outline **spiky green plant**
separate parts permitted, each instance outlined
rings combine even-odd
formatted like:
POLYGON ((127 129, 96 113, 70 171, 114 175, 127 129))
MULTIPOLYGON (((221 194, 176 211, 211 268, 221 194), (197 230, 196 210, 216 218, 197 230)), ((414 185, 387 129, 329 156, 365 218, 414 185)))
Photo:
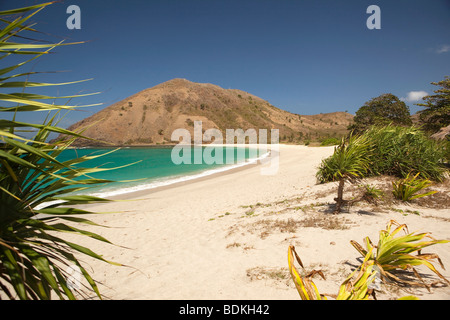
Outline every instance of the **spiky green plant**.
POLYGON ((369 184, 365 184, 363 185, 364 191, 361 200, 364 200, 370 203, 377 204, 378 200, 379 200, 384 196, 384 192, 380 189, 376 187, 369 184))
POLYGON ((393 189, 392 191, 394 196, 398 199, 404 201, 410 201, 422 197, 428 196, 437 193, 437 191, 431 191, 423 193, 418 193, 432 185, 431 181, 427 179, 422 179, 418 178, 420 173, 415 174, 412 178, 409 173, 404 179, 401 179, 392 183, 393 189))
MULTIPOLYGON (((303 268, 303 264, 293 245, 289 246, 288 251, 288 265, 291 277, 302 300, 327 300, 327 296, 340 300, 367 300, 371 297, 375 298, 375 290, 372 285, 377 277, 384 279, 389 278, 407 284, 422 284, 429 288, 424 282, 420 283, 401 279, 393 274, 391 270, 398 269, 412 269, 417 276, 421 279, 419 275, 413 266, 420 265, 425 265, 433 271, 446 282, 449 283, 447 279, 440 274, 429 260, 437 259, 443 268, 442 262, 436 254, 421 254, 420 250, 431 245, 439 243, 446 243, 449 241, 443 240, 437 240, 417 242, 421 240, 425 237, 429 237, 428 233, 416 234, 408 234, 402 237, 394 237, 397 233, 406 228, 406 225, 400 225, 392 220, 387 225, 386 230, 380 231, 380 240, 377 246, 373 245, 368 237, 365 239, 367 247, 367 251, 355 241, 351 241, 352 245, 359 251, 363 258, 361 265, 350 274, 341 284, 337 295, 327 295, 321 294, 312 279, 314 275, 319 275, 325 280, 325 276, 321 270, 313 270, 303 277, 295 265, 296 262, 303 268), (393 225, 397 226, 396 230, 391 230, 393 225), (418 252, 418 254, 413 256, 412 252, 418 252)), ((397 300, 419 300, 414 296, 404 296, 397 300)))
POLYGON ((321 271, 314 270, 304 277, 300 273, 295 266, 295 261, 300 264, 303 269, 304 267, 301 260, 296 251, 294 246, 289 246, 288 251, 288 264, 290 273, 299 294, 302 300, 327 300, 326 296, 319 293, 317 287, 312 280, 312 278, 315 274, 319 274, 324 280, 325 278, 321 271))
POLYGON ((341 285, 336 300, 368 300, 370 296, 374 296, 374 291, 369 287, 374 281, 376 277, 376 273, 373 262, 369 260, 370 252, 369 252, 364 259, 361 265, 347 277, 341 285))
POLYGON ((432 245, 450 242, 446 240, 436 240, 431 237, 429 233, 407 233, 407 226, 404 224, 400 224, 392 219, 387 225, 385 230, 380 231, 378 244, 375 246, 367 236, 364 240, 366 249, 357 242, 352 240, 351 243, 360 254, 365 257, 370 254, 370 260, 379 268, 382 279, 391 279, 403 283, 428 286, 423 281, 418 273, 414 268, 414 266, 424 265, 432 271, 448 284, 450 283, 434 266, 430 261, 437 260, 442 268, 444 267, 438 255, 434 254, 422 254, 421 250, 432 245), (411 281, 400 278, 393 273, 396 270, 412 270, 421 282, 411 281), (406 234, 402 236, 397 235, 403 230, 406 234), (431 239, 427 241, 421 241, 425 238, 431 239))
POLYGON ((35 32, 31 25, 26 24, 31 17, 52 2, 18 9, 0 12, 0 60, 16 55, 26 58, 23 62, 0 69, 0 112, 14 112, 13 120, 0 119, 0 296, 12 299, 50 299, 56 297, 62 299, 74 299, 81 293, 78 288, 70 285, 70 268, 74 266, 78 267, 87 283, 86 287, 93 291, 101 298, 96 282, 92 278, 80 262, 79 255, 85 255, 111 263, 98 254, 85 247, 65 239, 61 235, 65 233, 78 234, 109 243, 103 236, 78 228, 79 224, 95 224, 84 217, 92 212, 71 207, 75 205, 104 202, 108 200, 85 195, 73 195, 74 191, 79 191, 93 184, 104 183, 109 181, 91 178, 90 174, 103 169, 95 168, 91 169, 79 167, 81 163, 92 158, 87 156, 63 162, 58 161, 58 155, 66 149, 80 133, 75 133, 58 127, 55 121, 56 114, 48 117, 43 124, 23 123, 15 120, 17 113, 58 110, 72 110, 74 106, 43 102, 48 100, 57 101, 57 97, 53 97, 36 94, 27 94, 23 90, 30 87, 46 87, 68 83, 53 84, 28 81, 28 77, 38 73, 34 72, 14 72, 28 63, 40 57, 61 44, 37 43, 33 41, 29 43, 14 42, 30 38, 19 36, 23 32, 35 32), (65 141, 48 143, 48 135, 53 132, 64 134, 72 138, 65 141), (30 127, 37 131, 33 138, 22 138, 20 131, 30 127), (18 87, 21 92, 4 92, 18 87))
POLYGON ((445 150, 443 142, 439 142, 429 138, 421 128, 388 125, 381 127, 373 127, 364 133, 363 135, 367 137, 372 150, 370 162, 371 162, 369 175, 379 175, 384 174, 404 178, 410 173, 415 174, 419 173, 420 178, 431 179, 431 180, 440 181, 444 179, 446 170, 444 165, 445 157, 445 150))
MULTIPOLYGON (((369 288, 370 284, 374 281, 376 275, 373 269, 373 262, 369 261, 370 254, 368 254, 359 268, 357 269, 348 276, 341 285, 338 293, 336 296, 330 295, 337 300, 367 300, 372 294, 373 290, 369 288)), ((312 277, 317 274, 321 276, 325 280, 324 274, 319 270, 313 270, 305 276, 301 276, 294 264, 296 260, 303 269, 303 265, 300 258, 295 250, 295 246, 289 246, 288 251, 288 263, 291 276, 302 300, 327 300, 326 295, 320 294, 317 287, 312 280, 312 277)))
POLYGON ((355 136, 351 135, 348 139, 342 139, 341 143, 336 147, 332 156, 323 160, 316 175, 320 182, 338 181, 338 187, 337 198, 335 198, 336 204, 335 214, 341 212, 341 209, 344 202, 343 195, 345 181, 349 181, 353 183, 363 178, 369 169, 370 159, 370 145, 369 145, 367 136, 355 136))
MULTIPOLYGON (((429 138, 421 128, 413 127, 403 127, 391 125, 372 127, 360 135, 368 142, 370 153, 366 155, 369 159, 369 164, 366 176, 389 175, 404 178, 410 173, 415 174, 420 173, 419 177, 436 181, 442 181, 445 177, 448 170, 445 165, 447 149, 445 145, 446 141, 436 141, 429 138)), ((335 177, 325 170, 322 174, 319 172, 318 177, 320 182, 326 182, 335 181, 335 177)), ((326 159, 325 162, 333 162, 336 160, 326 159)), ((326 169, 321 167, 321 170, 326 169)))

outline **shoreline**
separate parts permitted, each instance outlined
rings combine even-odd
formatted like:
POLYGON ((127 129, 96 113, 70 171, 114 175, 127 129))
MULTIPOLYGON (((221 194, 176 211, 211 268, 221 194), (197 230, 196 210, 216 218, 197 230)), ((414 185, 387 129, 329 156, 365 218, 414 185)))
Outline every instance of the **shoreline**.
MULTIPOLYGON (((177 187, 192 183, 199 182, 209 179, 213 179, 222 175, 230 174, 236 172, 255 166, 261 165, 264 160, 271 157, 271 144, 236 144, 232 145, 226 144, 219 144, 211 143, 215 146, 220 147, 233 147, 238 148, 242 147, 251 148, 266 148, 267 153, 259 157, 246 159, 245 162, 235 163, 229 165, 225 165, 212 169, 206 169, 202 170, 197 173, 191 173, 187 175, 174 176, 165 181, 156 181, 152 183, 161 183, 163 185, 151 186, 151 182, 149 187, 137 190, 120 192, 120 190, 131 189, 138 186, 133 186, 115 189, 111 189, 117 191, 116 194, 107 195, 109 193, 113 193, 115 191, 96 191, 85 193, 88 195, 115 201, 120 200, 130 200, 136 198, 141 198, 152 193, 177 187)), ((79 205, 80 208, 86 208, 98 205, 94 203, 93 204, 79 205)), ((43 208, 47 206, 43 204, 37 208, 43 208)))
POLYGON ((115 189, 108 191, 95 192, 89 193, 90 195, 113 200, 123 199, 128 199, 149 193, 158 191, 192 182, 199 181, 220 176, 222 174, 226 174, 245 169, 245 168, 262 164, 263 162, 272 157, 272 150, 271 145, 233 144, 235 145, 219 144, 214 144, 215 147, 253 148, 262 149, 267 152, 254 158, 245 159, 245 161, 243 161, 231 164, 223 164, 215 168, 206 168, 197 172, 176 176, 169 176, 167 180, 157 180, 145 185, 140 185, 141 189, 139 189, 139 185, 126 187, 115 189), (134 188, 138 188, 138 190, 126 191, 134 188), (162 184, 158 185, 154 186, 154 184, 162 184), (107 193, 113 193, 110 195, 107 193))
MULTIPOLYGON (((217 143, 213 141, 209 143, 195 144, 184 144, 180 143, 162 144, 157 145, 153 144, 128 145, 98 145, 76 146, 72 146, 67 149, 114 149, 118 148, 122 149, 131 148, 172 148, 176 146, 189 146, 194 147, 205 146, 213 146, 236 147, 246 147, 265 146, 269 146, 273 144, 250 144, 246 143, 244 144, 240 144, 234 143, 236 144, 217 143)), ((305 144, 296 144, 278 143, 281 145, 301 146, 305 144)))
MULTIPOLYGON (((259 165, 268 158, 272 158, 272 145, 268 144, 261 145, 259 144, 235 144, 231 145, 227 144, 217 144, 213 143, 205 147, 213 145, 216 147, 252 148, 254 148, 267 152, 254 158, 245 159, 245 161, 229 164, 223 164, 215 168, 205 168, 196 172, 190 172, 186 174, 174 176, 170 176, 150 182, 146 184, 137 185, 108 190, 90 192, 87 194, 94 196, 111 200, 128 199, 136 197, 168 188, 177 186, 196 181, 201 181, 207 178, 213 178, 223 174, 231 173, 237 170, 242 170, 250 166, 259 165)), ((190 145, 190 147, 195 147, 195 145, 190 145)))
MULTIPOLYGON (((200 183, 207 180, 212 179, 226 175, 235 173, 252 168, 252 167, 256 167, 261 165, 261 161, 259 159, 256 163, 251 163, 229 169, 198 177, 181 181, 174 182, 167 185, 158 186, 145 189, 128 192, 111 196, 106 198, 113 200, 127 200, 141 198, 154 193, 196 183, 200 183)), ((208 169, 206 170, 212 170, 208 169)))

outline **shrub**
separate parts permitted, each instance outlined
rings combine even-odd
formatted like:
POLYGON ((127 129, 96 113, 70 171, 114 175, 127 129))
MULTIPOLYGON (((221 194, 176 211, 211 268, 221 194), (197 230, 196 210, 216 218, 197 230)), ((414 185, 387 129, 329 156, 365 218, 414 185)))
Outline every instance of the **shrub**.
MULTIPOLYGON (((450 242, 446 240, 435 240, 427 233, 409 233, 399 236, 398 232, 407 231, 406 224, 401 225, 392 219, 387 225, 385 230, 381 230, 378 243, 375 247, 367 236, 364 240, 366 244, 366 249, 355 241, 349 241, 362 256, 363 260, 360 266, 353 271, 341 284, 337 295, 321 294, 312 279, 314 275, 319 275, 326 280, 322 270, 313 270, 303 276, 297 269, 295 261, 303 268, 303 264, 293 245, 288 247, 288 264, 291 277, 302 300, 327 300, 327 295, 338 300, 367 300, 371 296, 375 297, 374 291, 378 280, 383 281, 390 279, 401 285, 421 285, 429 288, 429 285, 425 283, 413 266, 422 265, 426 266, 444 281, 448 286, 450 282, 441 274, 437 270, 431 261, 436 260, 443 269, 444 267, 438 255, 429 253, 423 254, 421 250, 432 245, 450 242), (412 281, 401 275, 394 273, 398 270, 412 270, 419 281, 412 281), (425 238, 431 238, 431 240, 421 241, 425 238)), ((398 300, 417 300, 416 296, 404 296, 398 300)))
POLYGON ((338 181, 339 183, 337 196, 336 200, 337 204, 335 213, 339 213, 341 211, 341 207, 344 203, 343 194, 344 185, 346 181, 354 182, 364 177, 369 169, 371 149, 366 136, 351 136, 347 139, 342 139, 341 143, 336 147, 333 155, 327 159, 323 160, 316 175, 319 181, 323 182, 330 181, 338 181))
POLYGON ((450 164, 450 135, 448 135, 446 136, 445 147, 445 157, 447 164, 450 164))
POLYGON ((396 198, 405 201, 410 201, 422 197, 430 195, 437 193, 437 191, 432 191, 425 193, 417 193, 429 187, 433 183, 427 179, 417 179, 419 172, 414 177, 412 177, 408 174, 406 178, 397 181, 392 183, 393 187, 393 193, 396 198))
MULTIPOLYGON (((421 178, 439 181, 443 180, 446 172, 445 163, 448 151, 444 146, 445 142, 436 141, 430 138, 421 130, 415 127, 402 127, 389 125, 382 127, 373 127, 360 136, 368 141, 369 148, 365 151, 370 163, 367 171, 364 176, 390 175, 404 178, 410 174, 419 174, 421 178)), ((319 182, 323 183, 335 180, 333 176, 321 173, 318 173, 319 182)), ((323 161, 319 171, 324 171, 323 164, 334 162, 337 158, 334 154, 323 161)))
MULTIPOLYGON (((337 295, 328 295, 336 298, 336 300, 368 300, 373 291, 369 287, 374 280, 376 275, 373 262, 368 261, 370 256, 368 253, 360 267, 347 277, 340 287, 337 295)), ((325 276, 321 270, 313 270, 303 277, 298 271, 294 264, 296 260, 300 265, 303 268, 302 262, 296 251, 294 246, 290 246, 288 250, 288 260, 289 270, 297 290, 302 300, 327 300, 327 295, 321 294, 312 279, 313 275, 320 275, 325 281, 325 276)))
POLYGON ((332 137, 324 139, 321 143, 321 146, 325 146, 338 145, 341 141, 340 139, 333 137, 332 137))
POLYGON ((361 198, 361 199, 366 201, 370 203, 376 204, 378 203, 376 202, 384 196, 384 192, 376 187, 369 184, 365 184, 364 186, 363 184, 364 192, 361 198))
POLYGON ((450 283, 442 274, 441 275, 430 261, 437 260, 442 268, 444 267, 438 255, 427 253, 422 255, 421 250, 432 245, 450 242, 447 240, 436 240, 431 237, 429 233, 406 233, 407 227, 404 223, 401 225, 392 219, 387 225, 385 230, 380 231, 378 244, 375 246, 367 236, 364 240, 366 246, 366 250, 358 243, 352 240, 351 243, 360 254, 367 259, 368 254, 370 256, 369 261, 372 261, 378 267, 382 281, 388 278, 397 282, 416 285, 426 285, 413 266, 423 265, 427 267, 448 284, 450 283), (394 274, 392 271, 399 270, 408 270, 412 270, 420 282, 403 279, 394 274), (403 230, 406 234, 398 237, 398 233, 403 230), (429 238, 432 240, 420 241, 425 238, 429 238), (396 226, 395 230, 392 226, 396 226))
POLYGON ((386 174, 404 178, 410 173, 416 174, 419 173, 422 178, 440 181, 444 178, 445 169, 443 163, 445 156, 445 149, 442 142, 438 142, 429 138, 423 131, 415 127, 404 127, 388 125, 383 127, 374 127, 364 133, 372 147, 370 173, 372 175, 386 174))
POLYGON ((191 127, 194 127, 194 122, 189 118, 185 120, 186 124, 191 127))

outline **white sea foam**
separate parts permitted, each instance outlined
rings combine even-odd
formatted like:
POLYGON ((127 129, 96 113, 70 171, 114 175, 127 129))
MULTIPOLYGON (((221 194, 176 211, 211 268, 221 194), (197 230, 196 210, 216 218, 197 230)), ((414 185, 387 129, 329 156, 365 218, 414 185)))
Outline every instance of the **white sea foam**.
MULTIPOLYGON (((188 181, 197 179, 218 173, 223 172, 248 165, 255 164, 259 161, 262 161, 270 156, 270 151, 258 157, 246 160, 236 164, 222 166, 218 168, 206 170, 202 172, 195 174, 179 176, 168 177, 137 185, 113 189, 109 188, 88 194, 100 198, 108 198, 119 195, 152 189, 165 186, 171 185, 176 183, 188 181)), ((63 203, 66 201, 59 200, 43 203, 35 207, 36 210, 42 209, 51 205, 59 203, 63 203)))
POLYGON ((197 179, 218 173, 223 172, 248 165, 255 164, 260 161, 266 158, 270 155, 270 151, 256 158, 248 159, 239 163, 231 165, 226 165, 218 168, 206 170, 202 172, 196 174, 179 176, 173 177, 168 177, 164 179, 160 179, 153 181, 149 183, 145 183, 137 185, 114 189, 109 189, 90 194, 90 195, 102 198, 108 198, 114 196, 135 192, 139 191, 148 190, 160 187, 171 185, 176 183, 188 181, 197 179))

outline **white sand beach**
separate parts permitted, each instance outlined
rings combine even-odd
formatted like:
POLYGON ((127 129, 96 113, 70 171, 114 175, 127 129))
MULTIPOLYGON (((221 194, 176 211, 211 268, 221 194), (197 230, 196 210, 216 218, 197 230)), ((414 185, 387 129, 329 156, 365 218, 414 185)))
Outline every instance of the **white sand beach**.
MULTIPOLYGON (((91 209, 97 212, 116 212, 88 217, 93 221, 107 227, 88 227, 116 244, 110 245, 94 240, 77 236, 76 241, 111 260, 128 266, 116 266, 82 257, 93 278, 100 283, 100 292, 108 299, 300 299, 288 272, 287 252, 289 245, 294 245, 307 270, 322 269, 328 280, 315 279, 319 292, 327 294, 336 294, 342 282, 358 264, 359 253, 350 245, 350 240, 362 241, 368 235, 376 244, 379 232, 392 219, 408 225, 409 231, 430 231, 435 238, 450 240, 450 223, 449 208, 431 208, 395 203, 389 208, 377 208, 362 202, 339 215, 331 214, 336 187, 334 183, 318 185, 315 176, 320 160, 332 154, 334 147, 315 147, 280 145, 279 169, 276 175, 260 175, 261 165, 252 165, 242 169, 160 189, 132 195, 129 200, 97 205, 91 209)), ((379 299, 391 299, 413 294, 422 299, 450 299, 450 287, 437 282, 428 292, 425 288, 402 288, 388 286, 376 294, 379 299)), ((434 245, 424 251, 438 254, 446 268, 450 269, 450 243, 434 245)), ((426 268, 419 266, 418 270, 429 284, 440 279, 426 268)), ((346 185, 345 198, 351 197, 352 186, 346 185)), ((450 273, 437 265, 439 271, 450 280, 450 273)), ((382 180, 372 179, 371 184, 382 180)))

